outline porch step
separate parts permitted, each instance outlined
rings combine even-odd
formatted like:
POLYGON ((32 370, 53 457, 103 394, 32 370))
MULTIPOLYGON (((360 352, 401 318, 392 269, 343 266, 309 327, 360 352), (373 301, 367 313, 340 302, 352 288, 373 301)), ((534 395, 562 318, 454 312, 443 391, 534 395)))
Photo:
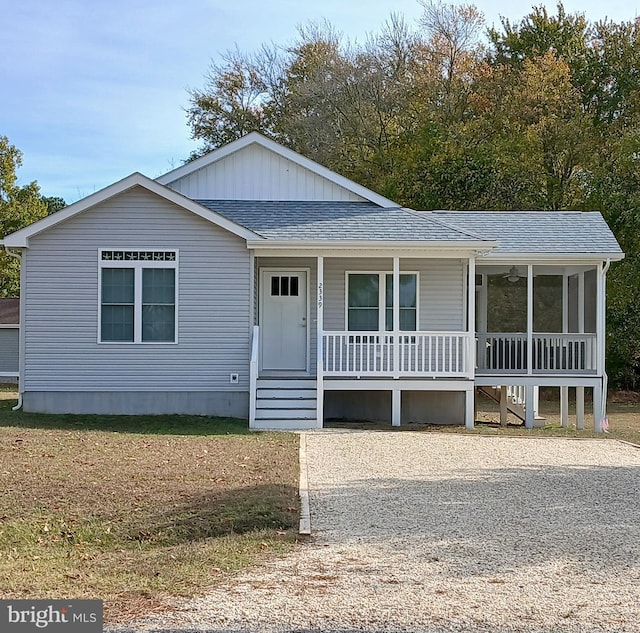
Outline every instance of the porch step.
POLYGON ((257 398, 263 400, 290 398, 291 399, 314 399, 316 396, 316 389, 273 389, 271 388, 267 389, 259 388, 257 392, 257 398))
POLYGON ((254 428, 265 429, 299 430, 317 428, 317 394, 315 378, 260 378, 257 382, 255 419, 254 428))

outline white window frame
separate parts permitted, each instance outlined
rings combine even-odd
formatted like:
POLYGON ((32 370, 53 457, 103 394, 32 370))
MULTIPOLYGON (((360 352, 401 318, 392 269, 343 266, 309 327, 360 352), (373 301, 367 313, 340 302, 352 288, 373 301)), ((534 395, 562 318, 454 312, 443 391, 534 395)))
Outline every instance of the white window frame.
POLYGON ((175 249, 113 247, 98 249, 98 302, 97 343, 104 345, 174 345, 178 343, 179 287, 179 250, 175 249), (153 269, 152 268, 175 269, 174 305, 175 309, 174 320, 174 339, 167 341, 142 341, 142 269, 153 269), (128 268, 134 270, 134 334, 133 341, 105 341, 101 340, 102 328, 102 268, 128 268), (103 260, 103 253, 112 251, 121 252, 138 252, 171 253, 175 255, 173 261, 133 260, 103 260))
MULTIPOLYGON (((344 331, 352 331, 348 329, 349 321, 348 316, 349 306, 349 276, 353 274, 359 274, 378 275, 379 279, 378 331, 390 333, 394 330, 386 330, 386 275, 393 275, 393 271, 365 270, 347 270, 345 274, 344 317, 344 331)), ((416 330, 405 330, 409 332, 416 331, 420 331, 420 277, 418 271, 408 270, 402 270, 399 275, 414 275, 416 278, 416 330)), ((360 332, 355 329, 354 332, 360 332)))

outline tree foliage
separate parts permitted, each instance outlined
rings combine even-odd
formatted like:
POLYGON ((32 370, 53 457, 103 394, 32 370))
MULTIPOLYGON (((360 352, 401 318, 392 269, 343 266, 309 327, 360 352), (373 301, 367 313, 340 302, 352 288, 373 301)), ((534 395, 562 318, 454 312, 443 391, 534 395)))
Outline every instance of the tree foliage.
POLYGON ((64 199, 60 197, 52 197, 42 196, 42 202, 46 205, 47 211, 47 215, 50 215, 66 207, 66 203, 64 199))
POLYGON ((567 13, 559 2, 554 13, 539 5, 516 23, 503 19, 500 28, 487 29, 482 15, 474 5, 456 5, 434 0, 420 0, 424 13, 414 29, 397 13, 362 43, 348 41, 327 23, 303 26, 291 44, 265 46, 250 54, 235 49, 211 67, 204 90, 191 92, 189 115, 193 137, 202 141, 204 152, 255 129, 337 171, 410 207, 425 209, 574 209, 602 211, 626 252, 627 260, 611 268, 609 294, 609 357, 613 380, 620 386, 640 387, 640 320, 635 313, 640 297, 640 21, 590 23, 582 13, 567 13))
MULTIPOLYGON (((35 181, 23 186, 18 185, 17 169, 22 165, 22 154, 16 147, 10 144, 9 139, 5 136, 0 136, 0 235, 4 236, 17 230, 47 215, 47 205, 41 198, 39 187, 35 181)), ((9 256, 2 250, 0 254, 0 297, 16 297, 19 293, 19 265, 17 260, 9 256)))

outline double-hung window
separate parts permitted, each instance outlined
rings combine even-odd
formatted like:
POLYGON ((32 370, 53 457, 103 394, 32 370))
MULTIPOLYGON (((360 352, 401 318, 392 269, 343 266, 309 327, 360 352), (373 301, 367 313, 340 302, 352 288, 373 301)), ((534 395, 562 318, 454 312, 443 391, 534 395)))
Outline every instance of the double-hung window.
POLYGON ((99 251, 100 301, 99 342, 166 343, 177 342, 176 313, 178 251, 104 250, 99 251))
MULTIPOLYGON (((347 330, 352 331, 391 331, 393 327, 393 275, 389 273, 367 272, 357 273, 347 273, 347 330)), ((416 273, 402 273, 400 277, 400 286, 399 317, 401 331, 416 331, 417 327, 418 284, 416 273)))

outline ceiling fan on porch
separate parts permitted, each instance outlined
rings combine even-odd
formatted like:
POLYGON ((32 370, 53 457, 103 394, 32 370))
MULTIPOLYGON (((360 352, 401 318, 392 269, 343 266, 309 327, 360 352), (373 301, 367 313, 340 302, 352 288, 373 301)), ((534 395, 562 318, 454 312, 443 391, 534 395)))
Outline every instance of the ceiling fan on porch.
POLYGON ((507 273, 505 273, 501 276, 511 283, 515 283, 519 281, 519 279, 527 276, 520 273, 518 269, 514 264, 507 273))

